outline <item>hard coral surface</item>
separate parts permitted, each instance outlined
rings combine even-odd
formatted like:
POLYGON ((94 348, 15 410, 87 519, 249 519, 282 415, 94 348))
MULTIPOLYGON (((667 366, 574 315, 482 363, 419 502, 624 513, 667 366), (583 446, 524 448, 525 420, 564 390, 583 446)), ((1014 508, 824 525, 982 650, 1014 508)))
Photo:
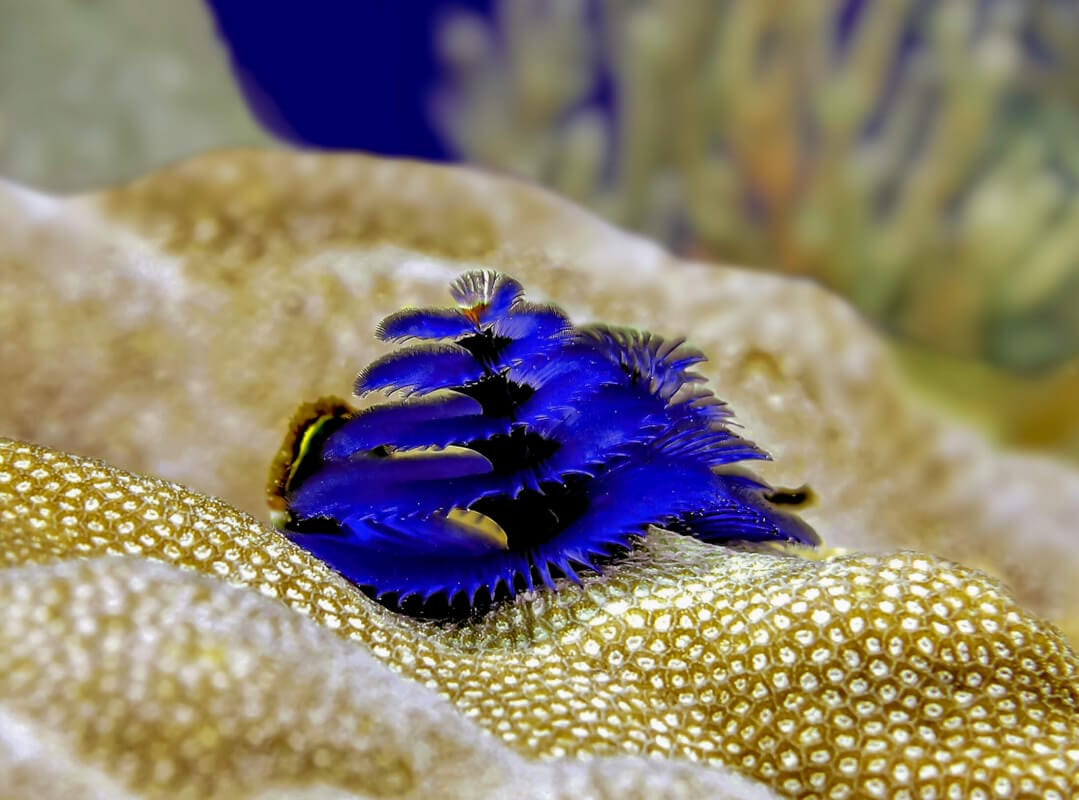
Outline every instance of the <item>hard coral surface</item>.
POLYGON ((360 365, 385 352, 369 336, 385 309, 439 302, 447 279, 476 265, 514 274, 538 300, 557 301, 577 324, 600 320, 688 338, 710 358, 700 371, 738 413, 746 435, 777 458, 760 471, 774 486, 810 485, 820 502, 807 518, 829 544, 873 550, 916 548, 989 570, 1015 590, 1022 604, 1079 636, 1079 564, 1074 545, 1079 508, 1079 472, 1053 460, 996 452, 972 433, 938 417, 911 400, 881 342, 842 301, 807 283, 680 261, 535 188, 475 172, 348 156, 230 152, 208 155, 90 197, 62 200, 0 185, 0 386, 0 433, 104 458, 121 467, 184 482, 261 515, 266 466, 298 401, 341 392, 360 365))
POLYGON ((24 768, 46 741, 56 756, 38 767, 58 780, 153 797, 250 795, 325 790, 421 798, 440 785, 462 797, 509 791, 528 796, 762 796, 722 771, 610 759, 630 753, 734 769, 790 797, 871 797, 906 788, 912 796, 1066 796, 1079 780, 1079 661, 1057 630, 1021 609, 1007 591, 986 575, 936 558, 907 553, 810 559, 733 551, 657 533, 645 550, 604 576, 506 606, 477 625, 443 629, 396 615, 374 604, 316 560, 229 505, 177 486, 48 449, 0 442, 0 564, 0 732, 23 731, 19 752, 0 741, 0 775, 6 785, 40 786, 41 773, 24 768), (364 652, 435 691, 506 746, 498 747, 427 696, 427 691, 376 668, 364 652), (593 763, 521 761, 521 757, 599 756, 593 763))

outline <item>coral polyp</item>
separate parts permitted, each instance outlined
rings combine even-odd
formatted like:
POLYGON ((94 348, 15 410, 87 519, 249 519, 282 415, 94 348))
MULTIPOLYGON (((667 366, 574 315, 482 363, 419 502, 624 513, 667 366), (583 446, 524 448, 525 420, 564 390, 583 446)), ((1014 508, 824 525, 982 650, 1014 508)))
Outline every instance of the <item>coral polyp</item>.
POLYGON ((691 368, 705 359, 682 339, 668 341, 649 333, 600 325, 575 326, 558 307, 528 302, 518 281, 495 272, 464 273, 450 288, 456 308, 402 310, 381 321, 376 335, 386 342, 411 342, 362 369, 353 388, 358 397, 384 392, 387 400, 356 412, 332 401, 305 407, 289 439, 286 459, 277 465, 270 493, 279 506, 278 520, 296 542, 389 606, 423 612, 433 607, 470 611, 522 591, 555 586, 558 578, 577 580, 582 571, 597 571, 657 525, 709 542, 787 542, 814 546, 818 538, 766 485, 736 464, 769 456, 731 430, 731 413, 691 368))

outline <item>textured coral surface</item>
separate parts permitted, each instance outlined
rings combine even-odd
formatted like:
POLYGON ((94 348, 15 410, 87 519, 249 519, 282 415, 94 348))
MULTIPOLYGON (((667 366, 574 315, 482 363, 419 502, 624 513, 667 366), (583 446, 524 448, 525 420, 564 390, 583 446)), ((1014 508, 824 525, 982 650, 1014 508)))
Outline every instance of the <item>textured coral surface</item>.
POLYGON ((4 445, 0 495, 0 593, 1 766, 31 797, 58 791, 204 796, 212 774, 223 796, 345 792, 428 797, 441 776, 461 794, 644 796, 754 796, 719 767, 727 765, 787 795, 917 796, 1069 795, 1077 772, 1076 659, 1044 616, 1079 633, 1079 564, 1074 553, 1079 473, 1047 459, 998 452, 908 397, 888 354, 846 305, 812 285, 676 260, 533 188, 477 173, 361 158, 239 152, 210 155, 94 196, 63 201, 0 184, 0 434, 101 458, 123 469, 182 482, 225 501, 44 449, 4 445), (475 265, 505 271, 526 282, 536 299, 559 302, 576 322, 602 320, 690 338, 711 360, 702 370, 756 442, 777 457, 761 471, 775 485, 810 484, 820 503, 806 515, 829 544, 889 553, 812 559, 726 551, 656 534, 641 556, 579 589, 529 599, 460 631, 421 627, 368 603, 342 580, 237 509, 261 515, 267 466, 298 400, 339 392, 382 348, 371 343, 376 320, 401 306, 440 302, 446 280, 475 265), (590 764, 521 758, 562 753, 604 755, 590 764), (679 757, 649 765, 605 758, 650 752, 679 757), (1018 601, 987 576, 938 558, 947 556, 1003 577, 1018 601), (415 683, 390 677, 378 661, 442 694, 448 705, 415 683), (214 577, 169 569, 153 560, 188 566, 214 577), (132 558, 75 561, 110 552, 132 558), (909 547, 937 555, 894 554, 909 547))
MULTIPOLYGON (((739 553, 668 535, 650 536, 647 548, 606 576, 507 606, 473 627, 439 628, 394 615, 369 601, 319 562, 222 502, 71 455, 0 441, 0 564, 0 717, 35 744, 46 734, 56 755, 41 767, 72 787, 158 796, 234 796, 330 787, 382 796, 426 796, 439 781, 475 797, 501 790, 543 796, 762 796, 729 776, 663 764, 645 770, 639 762, 525 762, 514 756, 651 755, 731 767, 793 797, 1066 797, 1079 783, 1079 662, 1058 631, 1020 609, 1006 590, 985 575, 938 559, 907 553, 810 559, 765 553, 739 553), (374 667, 368 655, 289 611, 286 604, 438 693, 509 747, 498 748, 419 690, 374 667), (168 569, 156 560, 219 579, 168 569)), ((0 746, 0 772, 27 788, 40 778, 29 743, 19 753, 0 746)))
POLYGON ((474 266, 502 270, 525 283, 535 299, 559 302, 577 323, 601 320, 688 338, 711 359, 701 370, 753 439, 777 459, 760 471, 774 485, 810 485, 821 501, 806 517, 830 544, 869 550, 911 548, 951 558, 1002 577, 1024 605, 1079 636, 1079 564, 1074 545, 1079 514, 1079 471, 1051 460, 993 451, 975 435, 924 410, 908 394, 887 351, 847 305, 812 284, 677 260, 533 187, 471 171, 359 157, 225 151, 208 155, 99 194, 65 201, 0 184, 0 386, 19 388, 0 395, 0 433, 107 460, 119 467, 168 478, 226 499, 246 512, 263 516, 266 467, 299 400, 340 393, 361 367, 386 350, 371 337, 378 319, 402 306, 442 303, 446 281, 474 266))

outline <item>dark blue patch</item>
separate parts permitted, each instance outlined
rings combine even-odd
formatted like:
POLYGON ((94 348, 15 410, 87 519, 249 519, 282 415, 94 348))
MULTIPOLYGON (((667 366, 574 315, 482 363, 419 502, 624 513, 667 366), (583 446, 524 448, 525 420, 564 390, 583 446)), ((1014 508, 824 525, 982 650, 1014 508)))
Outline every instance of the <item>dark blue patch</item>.
MULTIPOLYGON (((220 34, 228 46, 235 71, 248 102, 260 121, 277 135, 298 144, 329 149, 357 149, 391 155, 446 160, 451 154, 432 126, 428 103, 439 76, 433 39, 438 21, 448 4, 434 0, 321 0, 309 3, 275 0, 207 0, 220 34)), ((489 14, 492 0, 455 0, 453 7, 489 14)))

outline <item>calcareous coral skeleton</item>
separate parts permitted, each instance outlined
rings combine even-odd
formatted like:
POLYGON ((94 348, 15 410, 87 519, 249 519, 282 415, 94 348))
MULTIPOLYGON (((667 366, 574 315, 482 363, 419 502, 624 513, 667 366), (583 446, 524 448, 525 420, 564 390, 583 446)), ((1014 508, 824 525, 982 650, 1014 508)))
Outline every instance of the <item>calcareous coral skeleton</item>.
MULTIPOLYGON (((451 735, 417 719, 425 690, 357 671, 348 649, 319 644, 299 614, 355 643, 407 678, 429 687, 515 752, 576 770, 573 759, 639 755, 734 769, 791 798, 1070 797, 1079 782, 1079 662, 1059 631, 1024 611, 994 579, 948 561, 912 553, 802 557, 730 550, 659 531, 603 575, 501 606, 471 625, 436 626, 380 608, 309 554, 225 504, 172 484, 43 448, 0 440, 0 669, 0 711, 47 730, 51 751, 149 797, 237 797, 268 787, 334 787, 366 796, 434 769, 458 782, 452 796, 473 796, 503 765, 471 766, 463 779, 444 763, 447 749, 463 759, 463 729, 451 735), (359 702, 352 687, 376 679, 387 694, 359 702), (292 619, 280 612, 279 601, 299 613, 292 619), (152 560, 185 568, 172 572, 152 560)), ((520 796, 722 797, 699 782, 652 791, 635 784, 619 791, 610 780, 596 788, 522 786, 520 796)))
POLYGON ((70 781, 95 782, 98 795, 147 797, 498 796, 557 798, 758 797, 1070 797, 1079 783, 1079 662, 1052 620, 1077 633, 1074 539, 1079 477, 1067 464, 991 449, 970 432, 918 409, 894 374, 889 357, 844 304, 810 284, 680 262, 523 183, 415 163, 268 151, 206 156, 93 197, 55 198, 0 185, 2 282, 2 433, 50 447, 0 440, 0 784, 14 797, 82 796, 70 781), (653 530, 628 557, 551 591, 521 597, 466 625, 435 625, 388 611, 300 547, 243 512, 264 509, 264 466, 297 399, 339 391, 377 353, 367 340, 381 309, 436 302, 452 273, 467 262, 495 265, 585 318, 686 329, 711 360, 702 367, 777 461, 759 468, 777 483, 811 482, 822 500, 812 519, 835 543, 878 553, 801 557, 720 547, 653 530), (720 790, 727 768, 759 784, 720 790))

